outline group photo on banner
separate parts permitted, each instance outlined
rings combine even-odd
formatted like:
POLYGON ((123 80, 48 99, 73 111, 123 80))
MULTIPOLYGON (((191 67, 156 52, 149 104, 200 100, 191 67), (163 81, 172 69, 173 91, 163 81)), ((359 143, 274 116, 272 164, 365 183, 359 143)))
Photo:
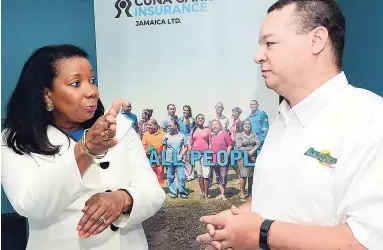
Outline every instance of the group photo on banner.
POLYGON ((245 188, 247 179, 249 187, 247 196, 251 196, 251 186, 256 157, 260 152, 269 128, 268 116, 264 111, 260 110, 258 101, 252 99, 249 104, 251 112, 241 120, 242 111, 241 107, 232 107, 231 116, 224 116, 224 103, 218 102, 215 107, 215 115, 208 119, 201 113, 193 117, 192 107, 188 105, 182 106, 182 115, 177 115, 177 107, 173 104, 167 104, 168 117, 164 120, 159 122, 154 118, 153 109, 143 109, 140 120, 132 110, 132 103, 128 101, 123 101, 121 112, 132 124, 141 139, 151 166, 156 174, 159 182, 163 187, 165 178, 170 189, 170 197, 175 198, 179 195, 184 199, 189 198, 186 189, 186 182, 198 178, 201 194, 201 199, 209 199, 208 190, 215 172, 216 183, 220 185, 221 193, 217 198, 226 199, 224 192, 227 181, 228 169, 232 168, 236 173, 240 187, 240 199, 245 201, 245 188), (177 190, 175 182, 176 174, 179 187, 177 190), (166 177, 163 176, 166 169, 166 177))
POLYGON ((231 172, 240 200, 244 201, 251 196, 252 179, 257 157, 260 153, 269 128, 269 117, 273 118, 278 114, 279 96, 268 89, 264 84, 264 78, 256 71, 253 56, 256 52, 254 45, 258 39, 257 33, 247 31, 257 29, 262 21, 261 16, 255 17, 246 7, 256 9, 260 14, 267 9, 267 1, 260 3, 249 1, 244 4, 235 4, 231 1, 118 1, 113 6, 110 2, 95 0, 95 14, 99 87, 101 96, 110 102, 117 97, 123 100, 121 113, 132 122, 141 139, 151 166, 156 174, 160 184, 165 187, 166 192, 171 199, 178 197, 185 199, 189 198, 188 187, 199 194, 200 199, 212 198, 209 189, 219 187, 219 194, 213 198, 227 200, 225 190, 231 172), (147 23, 176 17, 180 23, 172 25, 135 25, 139 23, 147 23), (252 16, 252 22, 241 22, 245 16, 252 16), (191 180, 197 181, 198 185, 186 184, 191 180), (241 23, 242 28, 238 29, 236 23, 241 23), (230 12, 230 19, 225 17, 230 12))

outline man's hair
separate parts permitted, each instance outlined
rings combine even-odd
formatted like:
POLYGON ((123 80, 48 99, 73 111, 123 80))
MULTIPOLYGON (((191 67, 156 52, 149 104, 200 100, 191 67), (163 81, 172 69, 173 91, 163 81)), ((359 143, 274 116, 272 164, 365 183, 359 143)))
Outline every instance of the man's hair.
POLYGON ((167 110, 169 110, 170 106, 174 106, 175 108, 175 105, 173 104, 168 104, 167 106, 167 110))
POLYGON ((259 106, 259 102, 256 100, 254 99, 250 101, 250 103, 253 102, 255 102, 257 106, 259 106))
POLYGON ((122 101, 122 105, 124 106, 128 106, 127 105, 129 102, 131 105, 130 101, 122 101))
POLYGON ((178 123, 177 119, 173 119, 173 118, 169 120, 169 122, 173 122, 173 123, 178 129, 180 127, 179 122, 178 123))
POLYGON ((220 106, 224 107, 223 103, 221 102, 217 102, 217 105, 216 103, 215 107, 220 106))
POLYGON ((291 4, 295 4, 296 7, 294 11, 298 21, 300 22, 300 26, 297 30, 298 34, 305 34, 320 26, 325 27, 328 31, 335 59, 335 63, 340 69, 342 65, 342 60, 345 41, 345 19, 341 10, 335 0, 279 0, 268 9, 267 14, 275 10, 279 10, 291 4))
POLYGON ((156 119, 151 119, 148 121, 151 121, 155 124, 153 125, 158 125, 158 124, 156 119))

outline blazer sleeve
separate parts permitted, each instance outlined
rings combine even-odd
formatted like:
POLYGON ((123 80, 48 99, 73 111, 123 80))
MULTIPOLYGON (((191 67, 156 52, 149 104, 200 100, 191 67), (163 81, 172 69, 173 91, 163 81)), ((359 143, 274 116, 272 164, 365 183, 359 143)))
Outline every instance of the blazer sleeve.
POLYGON ((2 184, 5 192, 12 206, 19 215, 35 220, 42 220, 53 216, 59 213, 84 194, 92 190, 97 189, 101 182, 99 169, 94 163, 89 167, 85 175, 81 177, 75 157, 74 152, 74 145, 63 153, 52 156, 48 156, 33 154, 29 154, 19 155, 6 145, 2 145, 1 152, 1 162, 2 184))
POLYGON ((133 206, 129 215, 122 215, 112 224, 118 227, 124 227, 131 224, 140 224, 147 219, 153 216, 162 206, 166 198, 164 190, 162 189, 154 172, 151 168, 144 149, 140 140, 136 133, 130 128, 127 133, 119 143, 122 143, 125 149, 125 156, 128 160, 128 167, 133 169, 132 174, 129 178, 129 185, 121 187, 119 188, 128 192, 133 199, 133 206))

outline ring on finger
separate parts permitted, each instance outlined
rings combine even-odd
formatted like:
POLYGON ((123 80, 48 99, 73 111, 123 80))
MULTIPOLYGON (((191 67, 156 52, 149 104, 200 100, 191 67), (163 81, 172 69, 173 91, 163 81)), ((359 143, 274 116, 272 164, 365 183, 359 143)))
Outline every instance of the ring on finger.
POLYGON ((103 224, 107 224, 107 221, 105 217, 103 216, 102 215, 99 219, 99 223, 100 222, 103 224))
POLYGON ((109 137, 108 134, 108 130, 104 130, 106 131, 103 131, 101 135, 104 141, 107 141, 113 139, 109 137))

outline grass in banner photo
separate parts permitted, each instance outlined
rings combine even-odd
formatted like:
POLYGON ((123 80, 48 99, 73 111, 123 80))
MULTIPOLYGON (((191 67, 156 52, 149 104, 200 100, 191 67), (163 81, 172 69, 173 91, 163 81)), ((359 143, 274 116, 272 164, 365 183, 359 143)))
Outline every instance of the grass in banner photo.
MULTIPOLYGON (((186 187, 189 194, 188 200, 174 199, 167 198, 164 205, 160 211, 143 223, 144 229, 147 237, 150 250, 183 250, 187 249, 194 250, 200 250, 205 249, 206 245, 196 241, 196 237, 201 234, 206 232, 206 228, 204 224, 199 221, 200 217, 206 215, 213 215, 231 207, 233 205, 238 206, 242 203, 239 198, 239 184, 236 183, 237 179, 234 171, 230 170, 228 174, 228 183, 225 192, 227 201, 214 199, 220 194, 218 186, 214 181, 210 190, 211 199, 207 200, 201 200, 199 194, 199 188, 197 179, 187 182, 186 187)), ((166 185, 164 188, 168 194, 168 188, 166 185)))

